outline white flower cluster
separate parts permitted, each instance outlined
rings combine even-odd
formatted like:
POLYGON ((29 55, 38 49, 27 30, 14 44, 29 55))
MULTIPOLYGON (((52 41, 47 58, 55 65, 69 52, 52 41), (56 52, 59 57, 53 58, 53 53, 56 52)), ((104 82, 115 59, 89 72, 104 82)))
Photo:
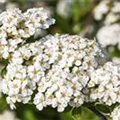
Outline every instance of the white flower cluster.
POLYGON ((120 106, 119 106, 115 108, 111 114, 111 116, 112 120, 120 120, 120 106))
POLYGON ((109 11, 109 8, 108 3, 111 1, 107 0, 103 0, 95 7, 94 12, 93 10, 95 20, 101 20, 105 14, 109 11))
POLYGON ((115 103, 120 103, 120 66, 115 64, 111 62, 106 62, 104 66, 98 68, 98 69, 91 73, 91 79, 89 83, 88 82, 88 87, 92 89, 91 90, 90 98, 92 101, 99 100, 100 103, 105 104, 110 106, 115 103))
POLYGON ((109 3, 109 12, 106 16, 104 24, 107 25, 109 25, 119 21, 120 19, 120 2, 118 1, 112 1, 111 6, 109 3))
POLYGON ((54 108, 58 107, 57 108, 57 110, 60 112, 64 111, 65 107, 66 107, 70 104, 72 106, 77 107, 84 103, 85 99, 85 95, 82 93, 83 85, 84 84, 83 80, 86 79, 85 83, 88 79, 88 76, 79 75, 75 74, 69 73, 60 68, 60 66, 56 65, 54 66, 53 66, 51 70, 47 73, 45 77, 44 76, 38 84, 38 92, 35 96, 34 101, 34 103, 39 110, 42 110, 44 106, 45 107, 49 105, 50 105, 54 108), (81 77, 81 82, 80 80, 81 77))
POLYGON ((77 107, 84 103, 84 101, 88 99, 84 97, 83 91, 86 95, 86 86, 89 80, 89 76, 92 71, 97 68, 98 64, 98 57, 102 56, 101 50, 99 46, 95 40, 90 40, 82 38, 76 35, 59 35, 51 36, 49 35, 44 38, 40 39, 40 40, 33 43, 29 43, 23 46, 17 50, 12 55, 9 63, 6 69, 8 71, 4 77, 3 84, 3 93, 7 94, 7 102, 10 104, 11 108, 15 108, 15 103, 18 102, 28 103, 32 98, 30 97, 34 94, 34 90, 37 89, 38 91, 34 98, 33 102, 37 107, 40 110, 49 105, 55 108, 56 106, 58 109, 58 111, 63 111, 68 105, 77 106, 77 107))
POLYGON ((13 10, 11 9, 1 13, 0 16, 0 56, 6 59, 7 58, 9 57, 10 53, 14 52, 14 50, 18 48, 21 44, 25 43, 28 38, 34 35, 37 29, 45 29, 49 28, 50 25, 54 24, 55 20, 49 17, 45 11, 41 8, 36 8, 28 9, 26 12, 22 13, 21 10, 20 10, 16 8, 16 9, 13 10))
MULTIPOLYGON (((100 2, 100 5, 99 3, 97 7, 98 9, 101 5, 102 3, 102 6, 107 6, 102 10, 107 9, 105 12, 104 19, 103 19, 104 25, 105 26, 103 26, 98 30, 97 34, 97 38, 99 42, 100 43, 104 46, 106 47, 107 46, 111 46, 111 45, 113 46, 118 45, 118 49, 120 49, 120 34, 119 36, 120 31, 120 27, 119 23, 120 19, 120 2, 118 1, 104 0, 100 2)), ((98 12, 95 7, 96 13, 95 11, 94 16, 95 16, 99 15, 98 16, 102 14, 99 9, 98 12)), ((103 18, 103 17, 104 16, 102 16, 100 20, 103 18)), ((95 18, 96 20, 96 17, 95 18)))
MULTIPOLYGON (((24 104, 28 103, 32 103, 36 106, 38 110, 42 110, 45 107, 50 106, 57 109, 60 112, 64 111, 65 108, 69 105, 73 107, 77 107, 81 106, 85 102, 93 102, 97 101, 110 106, 116 103, 120 103, 120 66, 113 63, 104 61, 104 54, 101 48, 98 43, 94 40, 89 40, 81 37, 77 35, 61 35, 57 34, 53 36, 52 35, 48 35, 45 37, 32 43, 27 43, 26 40, 35 34, 37 29, 47 29, 50 25, 54 23, 54 19, 48 17, 48 15, 44 12, 42 8, 34 8, 30 9, 23 13, 18 9, 13 10, 4 12, 0 14, 0 21, 1 25, 0 30, 0 36, 1 40, 0 45, 0 52, 1 58, 8 59, 8 64, 4 70, 6 70, 2 81, 2 92, 7 95, 6 99, 11 108, 14 109, 17 102, 21 102, 24 104), (103 60, 105 64, 101 63, 103 60)), ((115 114, 120 110, 116 108, 113 112, 111 116, 113 116, 113 120, 117 120, 118 117, 114 119, 115 114)), ((109 34, 111 33, 118 34, 108 27, 109 34)), ((117 44, 119 38, 117 35, 116 41, 113 45, 117 44)), ((119 29, 118 24, 115 24, 114 27, 119 29)), ((107 35, 105 39, 109 38, 107 35)), ((116 9, 113 10, 116 11, 116 9)))
POLYGON ((114 24, 109 26, 104 26, 101 28, 100 29, 97 34, 97 36, 99 43, 106 47, 107 46, 111 45, 114 46, 118 44, 118 48, 120 49, 120 33, 119 35, 120 31, 120 25, 118 24, 114 24))
POLYGON ((102 0, 95 8, 93 12, 94 12, 94 16, 95 20, 98 20, 99 21, 103 19, 104 18, 105 19, 104 24, 109 25, 119 20, 120 20, 120 2, 118 1, 104 0, 102 0))
POLYGON ((5 111, 1 114, 0 115, 0 120, 19 120, 18 117, 17 119, 14 113, 15 112, 12 112, 8 110, 7 110, 5 111))

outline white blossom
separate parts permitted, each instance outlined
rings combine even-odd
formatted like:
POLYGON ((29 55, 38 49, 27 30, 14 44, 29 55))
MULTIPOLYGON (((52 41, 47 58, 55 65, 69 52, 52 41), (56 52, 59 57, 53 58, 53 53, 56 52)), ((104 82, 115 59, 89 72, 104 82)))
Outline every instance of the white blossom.
MULTIPOLYGON (((120 45, 120 38, 119 34, 120 30, 120 24, 119 26, 118 22, 120 19, 120 10, 119 5, 120 7, 120 2, 116 1, 104 0, 106 1, 101 1, 100 4, 97 5, 99 6, 104 3, 104 5, 107 5, 108 11, 107 10, 106 15, 104 21, 104 26, 103 26, 98 30, 97 34, 97 38, 100 44, 101 44, 106 47, 107 46, 113 45, 112 46, 118 45, 118 49, 120 45)), ((93 13, 95 14, 94 16, 97 14, 93 13)))
POLYGON ((49 17, 47 13, 42 9, 44 8, 36 8, 28 9, 26 12, 22 13, 22 11, 17 8, 13 9, 15 10, 9 9, 6 11, 1 13, 0 16, 0 40, 1 38, 0 47, 0 54, 1 58, 9 59, 11 53, 13 53, 17 48, 18 50, 19 46, 24 44, 25 42, 26 44, 26 40, 32 36, 34 36, 37 30, 40 29, 40 30, 50 28, 48 27, 55 23, 55 20, 49 17))
POLYGON ((115 1, 113 4, 112 10, 111 11, 115 13, 120 13, 120 2, 119 1, 115 1))
POLYGON ((104 23, 106 25, 110 25, 118 21, 120 17, 120 15, 118 14, 117 14, 110 12, 106 17, 104 23))
POLYGON ((112 120, 119 120, 120 118, 120 106, 116 107, 112 112, 111 115, 112 120))
POLYGON ((101 0, 103 1, 99 1, 101 2, 95 7, 93 12, 94 16, 94 19, 98 21, 102 20, 104 18, 105 19, 104 22, 105 25, 109 25, 114 23, 118 21, 119 19, 120 21, 120 13, 119 15, 120 11, 120 2, 118 1, 105 0, 101 0))
POLYGON ((98 40, 100 43, 101 44, 104 46, 106 46, 113 45, 113 46, 118 44, 119 46, 120 42, 120 34, 119 36, 120 30, 120 25, 118 24, 112 24, 114 25, 106 26, 102 27, 98 32, 97 35, 98 40))
POLYGON ((4 112, 0 114, 0 120, 20 120, 16 117, 15 113, 9 110, 4 110, 6 111, 2 111, 4 112))
POLYGON ((102 66, 94 71, 94 72, 91 73, 91 79, 88 84, 88 87, 91 88, 91 92, 90 97, 92 101, 98 100, 102 103, 110 106, 115 103, 120 102, 120 86, 119 88, 120 84, 120 66, 117 65, 111 62, 106 62, 104 66, 102 66))
POLYGON ((94 18, 97 20, 101 20, 105 14, 109 11, 109 8, 108 3, 111 1, 107 0, 104 0, 100 2, 95 8, 93 12, 94 12, 94 18))
POLYGON ((118 57, 113 57, 112 60, 114 63, 120 64, 120 58, 118 57))

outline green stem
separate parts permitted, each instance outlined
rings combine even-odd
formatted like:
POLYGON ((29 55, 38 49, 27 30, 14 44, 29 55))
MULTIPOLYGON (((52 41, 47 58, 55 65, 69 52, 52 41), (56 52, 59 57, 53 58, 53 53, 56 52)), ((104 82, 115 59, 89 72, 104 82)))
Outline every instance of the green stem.
POLYGON ((107 117, 100 112, 95 108, 96 107, 92 105, 88 107, 90 110, 100 118, 100 120, 107 120, 107 117))

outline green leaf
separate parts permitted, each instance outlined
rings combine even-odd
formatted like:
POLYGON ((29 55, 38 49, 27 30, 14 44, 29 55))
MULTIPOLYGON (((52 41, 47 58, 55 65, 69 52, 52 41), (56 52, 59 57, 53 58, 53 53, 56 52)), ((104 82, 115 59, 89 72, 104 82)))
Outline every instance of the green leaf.
POLYGON ((65 108, 64 112, 66 113, 71 111, 72 109, 73 108, 69 106, 65 108))
POLYGON ((0 112, 6 109, 7 109, 8 105, 7 107, 8 104, 6 103, 6 99, 7 98, 3 97, 3 94, 2 97, 0 99, 0 112))
POLYGON ((81 107, 77 108, 74 108, 72 111, 72 115, 75 120, 79 120, 81 116, 81 107))
POLYGON ((3 78, 7 71, 5 66, 1 71, 1 77, 3 78))
POLYGON ((96 109, 103 113, 107 113, 105 114, 110 113, 110 110, 108 106, 106 105, 100 104, 96 104, 96 109))
POLYGON ((27 109, 27 110, 24 111, 24 120, 36 120, 36 118, 33 112, 33 111, 27 109))
POLYGON ((29 101, 28 104, 30 105, 34 105, 32 104, 34 103, 29 101))

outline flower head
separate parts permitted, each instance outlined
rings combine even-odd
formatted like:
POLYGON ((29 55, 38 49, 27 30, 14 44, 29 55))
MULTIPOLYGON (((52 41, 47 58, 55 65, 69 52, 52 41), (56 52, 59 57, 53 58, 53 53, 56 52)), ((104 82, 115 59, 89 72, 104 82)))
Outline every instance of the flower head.
POLYGON ((57 34, 54 36, 49 35, 33 43, 28 43, 21 47, 13 53, 10 59, 10 63, 8 65, 6 69, 7 72, 4 77, 3 84, 3 92, 8 95, 7 102, 13 107, 16 102, 28 103, 31 99, 32 93, 33 95, 35 88, 38 92, 34 98, 33 102, 37 107, 40 110, 49 105, 53 107, 53 108, 57 107, 60 112, 64 110, 68 105, 75 106, 79 106, 84 103, 87 99, 84 94, 87 84, 89 80, 89 76, 92 71, 97 68, 99 62, 97 58, 102 58, 102 54, 101 50, 99 46, 95 40, 89 40, 76 35, 59 35, 57 34))
POLYGON ((4 12, 0 14, 0 40, 1 38, 0 45, 0 54, 1 58, 7 59, 9 58, 11 53, 12 53, 22 45, 27 42, 25 41, 32 36, 34 36, 37 30, 40 29, 46 29, 50 26, 55 23, 55 20, 49 17, 47 13, 42 9, 44 8, 35 8, 29 9, 25 12, 23 13, 17 8, 13 10, 11 10, 11 9, 4 12))

